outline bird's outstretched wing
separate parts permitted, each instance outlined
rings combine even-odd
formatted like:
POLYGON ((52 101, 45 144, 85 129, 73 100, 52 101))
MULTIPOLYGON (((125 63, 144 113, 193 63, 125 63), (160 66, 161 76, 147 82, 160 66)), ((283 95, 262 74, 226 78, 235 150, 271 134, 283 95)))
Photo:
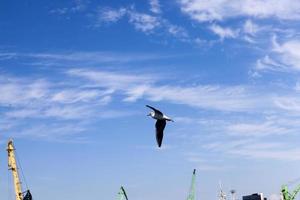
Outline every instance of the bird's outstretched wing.
POLYGON ((164 114, 160 111, 151 106, 147 105, 145 106, 160 114, 162 115, 164 114))
POLYGON ((156 138, 158 146, 159 147, 161 147, 162 142, 163 138, 163 132, 166 125, 166 120, 157 120, 156 125, 155 123, 156 131, 156 138))

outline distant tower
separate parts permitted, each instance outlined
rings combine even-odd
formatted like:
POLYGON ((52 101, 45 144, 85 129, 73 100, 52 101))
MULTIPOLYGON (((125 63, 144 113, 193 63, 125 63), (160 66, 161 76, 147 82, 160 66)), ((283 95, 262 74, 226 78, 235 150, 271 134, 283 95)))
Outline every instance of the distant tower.
POLYGON ((219 196, 219 200, 226 200, 226 194, 223 192, 222 187, 221 180, 219 183, 220 191, 219 196))
POLYGON ((233 190, 230 190, 231 195, 232 199, 232 200, 236 200, 236 190, 232 189, 233 190))

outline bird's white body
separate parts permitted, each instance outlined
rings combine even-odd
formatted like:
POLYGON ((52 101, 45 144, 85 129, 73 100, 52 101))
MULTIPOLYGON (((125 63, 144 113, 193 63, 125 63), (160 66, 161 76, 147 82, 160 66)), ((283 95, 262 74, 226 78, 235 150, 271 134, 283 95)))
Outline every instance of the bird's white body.
POLYGON ((163 115, 160 114, 156 112, 150 112, 149 115, 154 119, 158 120, 162 120, 173 121, 171 118, 163 114, 163 115))

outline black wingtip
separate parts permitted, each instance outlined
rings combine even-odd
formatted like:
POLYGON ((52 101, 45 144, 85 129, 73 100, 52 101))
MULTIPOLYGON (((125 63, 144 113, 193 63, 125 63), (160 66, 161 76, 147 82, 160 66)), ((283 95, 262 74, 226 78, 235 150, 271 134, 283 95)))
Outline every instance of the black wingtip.
POLYGON ((196 174, 196 169, 194 169, 193 172, 193 174, 196 174))

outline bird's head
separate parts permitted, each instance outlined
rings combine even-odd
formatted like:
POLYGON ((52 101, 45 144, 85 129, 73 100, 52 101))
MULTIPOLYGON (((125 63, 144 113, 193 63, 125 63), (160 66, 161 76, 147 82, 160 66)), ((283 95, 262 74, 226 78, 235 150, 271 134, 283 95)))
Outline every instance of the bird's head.
POLYGON ((152 111, 146 116, 149 116, 154 117, 155 113, 152 111))

